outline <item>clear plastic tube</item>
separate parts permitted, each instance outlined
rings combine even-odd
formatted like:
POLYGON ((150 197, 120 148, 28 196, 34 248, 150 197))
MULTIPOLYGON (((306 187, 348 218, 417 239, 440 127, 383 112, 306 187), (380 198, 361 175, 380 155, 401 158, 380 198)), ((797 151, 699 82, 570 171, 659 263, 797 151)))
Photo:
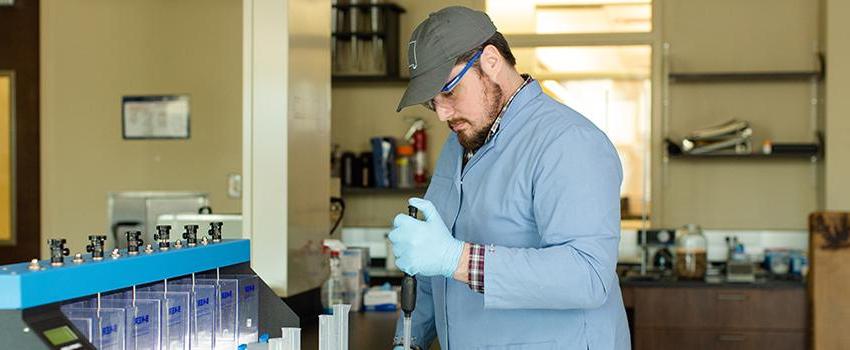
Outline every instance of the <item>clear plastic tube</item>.
POLYGON ((337 341, 337 350, 348 350, 348 336, 349 316, 351 305, 345 304, 333 305, 333 315, 335 324, 337 341))
POLYGON ((411 347, 411 328, 412 326, 411 317, 404 316, 403 321, 403 347, 405 350, 409 350, 411 347))
POLYGON ((336 350, 336 342, 334 342, 335 338, 333 330, 334 326, 333 321, 333 316, 329 315, 319 315, 319 350, 336 350))
POLYGON ((281 346, 280 350, 301 350, 301 328, 296 328, 284 327, 280 330, 282 331, 281 346))

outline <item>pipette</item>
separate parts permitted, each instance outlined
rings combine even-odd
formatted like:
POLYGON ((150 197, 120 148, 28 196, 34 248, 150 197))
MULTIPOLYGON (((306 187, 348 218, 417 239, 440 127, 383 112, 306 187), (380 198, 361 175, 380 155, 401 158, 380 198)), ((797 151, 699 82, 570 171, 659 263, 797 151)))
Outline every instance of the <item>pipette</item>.
MULTIPOLYGON (((412 314, 415 308, 416 301, 417 285, 415 277, 405 273, 402 279, 401 290, 401 307, 404 315, 403 318, 403 346, 405 350, 409 350, 411 341, 411 320, 412 314)), ((416 207, 408 206, 409 214, 411 217, 416 218, 418 211, 416 207)))

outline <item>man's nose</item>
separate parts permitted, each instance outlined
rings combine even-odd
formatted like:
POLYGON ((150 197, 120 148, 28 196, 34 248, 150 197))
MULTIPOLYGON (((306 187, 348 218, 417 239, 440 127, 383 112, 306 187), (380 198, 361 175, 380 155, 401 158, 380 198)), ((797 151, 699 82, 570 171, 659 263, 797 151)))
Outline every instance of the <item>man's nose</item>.
POLYGON ((445 104, 448 101, 444 101, 442 96, 438 96, 434 98, 435 111, 439 119, 441 122, 445 122, 453 117, 454 113, 454 108, 446 108, 445 104), (437 106, 441 106, 442 104, 442 108, 437 106))
POLYGON ((437 108, 436 113, 438 118, 441 122, 445 122, 451 119, 452 113, 450 110, 437 108))

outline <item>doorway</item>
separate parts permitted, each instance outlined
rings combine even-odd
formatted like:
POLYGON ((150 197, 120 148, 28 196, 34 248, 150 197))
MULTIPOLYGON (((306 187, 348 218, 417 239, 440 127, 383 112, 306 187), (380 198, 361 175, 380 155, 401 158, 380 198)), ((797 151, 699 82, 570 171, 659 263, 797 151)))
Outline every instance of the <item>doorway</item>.
POLYGON ((40 203, 39 90, 39 0, 16 0, 7 5, 0 5, 0 59, 0 265, 39 257, 40 227, 40 203))

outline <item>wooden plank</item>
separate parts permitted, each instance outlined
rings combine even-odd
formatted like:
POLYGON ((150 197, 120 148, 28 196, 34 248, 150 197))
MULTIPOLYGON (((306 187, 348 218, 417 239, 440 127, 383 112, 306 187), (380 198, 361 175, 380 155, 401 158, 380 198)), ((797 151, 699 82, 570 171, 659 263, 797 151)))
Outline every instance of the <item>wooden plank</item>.
POLYGON ((850 223, 850 212, 819 212, 809 216, 810 243, 810 257, 809 284, 812 307, 813 331, 813 349, 850 349, 850 332, 846 332, 846 323, 850 318, 850 300, 847 296, 847 292, 850 288, 850 223))

